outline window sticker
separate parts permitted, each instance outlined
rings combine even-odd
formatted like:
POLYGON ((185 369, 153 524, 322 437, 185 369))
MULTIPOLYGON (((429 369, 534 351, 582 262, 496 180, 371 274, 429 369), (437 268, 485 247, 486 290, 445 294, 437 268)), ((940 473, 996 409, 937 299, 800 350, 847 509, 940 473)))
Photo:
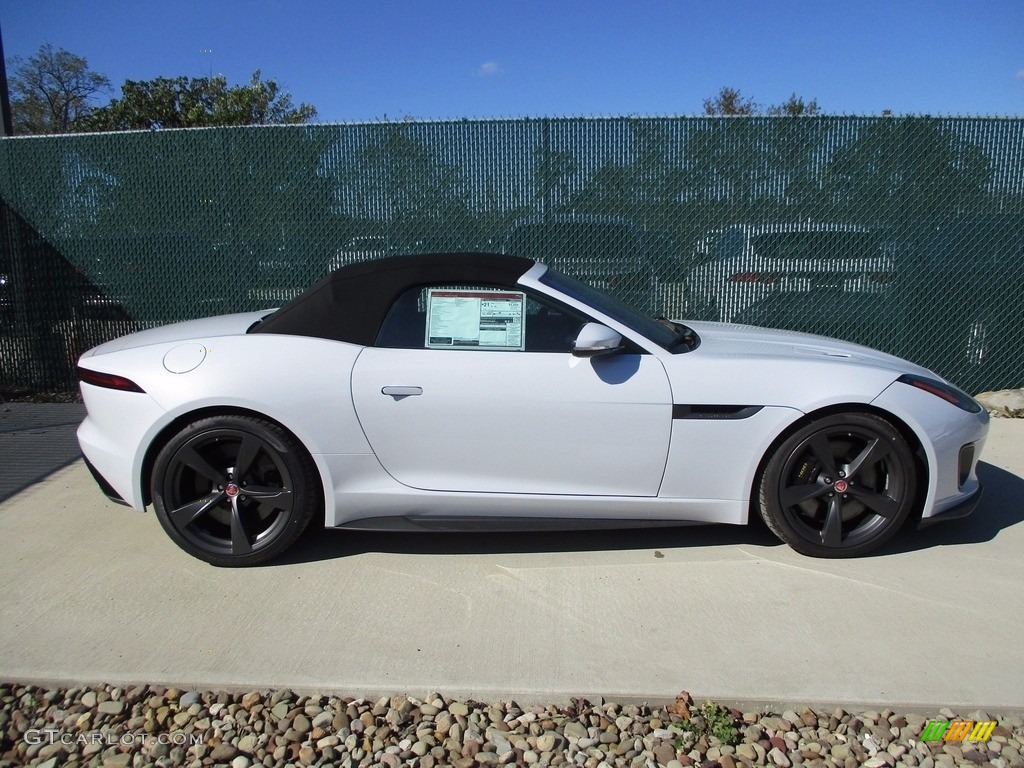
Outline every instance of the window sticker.
POLYGON ((428 289, 427 323, 425 345, 429 349, 449 349, 524 350, 525 293, 510 291, 445 289, 428 289))

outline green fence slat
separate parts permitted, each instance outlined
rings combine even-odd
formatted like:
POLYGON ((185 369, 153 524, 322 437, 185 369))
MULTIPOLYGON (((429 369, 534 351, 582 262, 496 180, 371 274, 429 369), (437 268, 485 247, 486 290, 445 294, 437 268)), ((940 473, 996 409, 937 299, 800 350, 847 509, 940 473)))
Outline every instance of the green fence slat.
POLYGON ((836 336, 890 351, 930 367, 971 390, 1024 386, 1024 347, 1016 340, 1024 309, 1024 120, 999 118, 819 117, 557 118, 228 128, 9 138, 0 140, 0 384, 38 389, 72 389, 74 359, 92 345, 137 328, 213 314, 277 307, 331 268, 399 253, 451 251, 511 251, 540 259, 655 313, 674 317, 764 324, 836 336))

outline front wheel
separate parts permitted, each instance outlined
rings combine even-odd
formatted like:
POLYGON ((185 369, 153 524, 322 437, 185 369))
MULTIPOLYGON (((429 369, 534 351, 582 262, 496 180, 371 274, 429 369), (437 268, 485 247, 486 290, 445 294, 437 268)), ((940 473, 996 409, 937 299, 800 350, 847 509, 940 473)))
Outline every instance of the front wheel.
POLYGON ((227 415, 197 420, 179 431, 158 453, 152 477, 152 496, 157 516, 166 532, 182 549, 197 558, 218 566, 246 566, 260 563, 278 556, 293 543, 323 506, 313 462, 301 444, 276 424, 253 417, 227 415))
POLYGON ((776 536, 800 553, 815 557, 853 557, 865 554, 881 546, 899 531, 913 509, 918 481, 916 464, 907 442, 889 422, 869 414, 850 413, 826 417, 805 425, 782 443, 766 463, 759 482, 759 503, 761 516, 776 536))

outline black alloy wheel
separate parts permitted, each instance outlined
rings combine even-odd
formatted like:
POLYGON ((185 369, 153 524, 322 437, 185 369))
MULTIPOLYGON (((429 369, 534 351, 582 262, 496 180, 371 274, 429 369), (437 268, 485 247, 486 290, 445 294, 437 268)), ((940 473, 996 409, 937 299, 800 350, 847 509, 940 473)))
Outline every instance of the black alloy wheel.
POLYGON ((767 463, 760 479, 759 502, 761 516, 776 535, 798 552, 815 557, 855 557, 877 549, 899 531, 911 513, 915 503, 918 480, 914 458, 904 438, 888 421, 870 414, 850 413, 826 417, 805 425, 782 443, 767 463))
POLYGON ((254 565, 276 557, 293 543, 323 506, 315 469, 307 451, 289 434, 275 424, 258 418, 232 415, 201 419, 186 426, 163 447, 155 461, 152 482, 152 495, 157 516, 169 536, 190 555, 219 566, 254 565))

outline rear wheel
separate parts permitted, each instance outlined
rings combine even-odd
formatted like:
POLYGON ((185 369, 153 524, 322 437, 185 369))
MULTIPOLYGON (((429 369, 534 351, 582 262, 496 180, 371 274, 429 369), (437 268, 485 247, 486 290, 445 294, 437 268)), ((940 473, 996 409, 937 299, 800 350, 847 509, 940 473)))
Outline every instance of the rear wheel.
POLYGON ((273 423, 253 417, 228 415, 196 420, 177 433, 161 450, 153 466, 152 495, 157 516, 169 536, 187 553, 217 566, 241 566, 258 564, 278 556, 293 543, 323 506, 313 463, 307 452, 292 436, 273 423))
POLYGON ((910 449, 903 437, 888 421, 869 414, 850 413, 825 417, 802 427, 782 443, 768 461, 760 479, 759 502, 761 515, 773 533, 799 553, 816 557, 852 557, 865 554, 879 547, 897 533, 913 510, 918 482, 917 469, 910 449))

